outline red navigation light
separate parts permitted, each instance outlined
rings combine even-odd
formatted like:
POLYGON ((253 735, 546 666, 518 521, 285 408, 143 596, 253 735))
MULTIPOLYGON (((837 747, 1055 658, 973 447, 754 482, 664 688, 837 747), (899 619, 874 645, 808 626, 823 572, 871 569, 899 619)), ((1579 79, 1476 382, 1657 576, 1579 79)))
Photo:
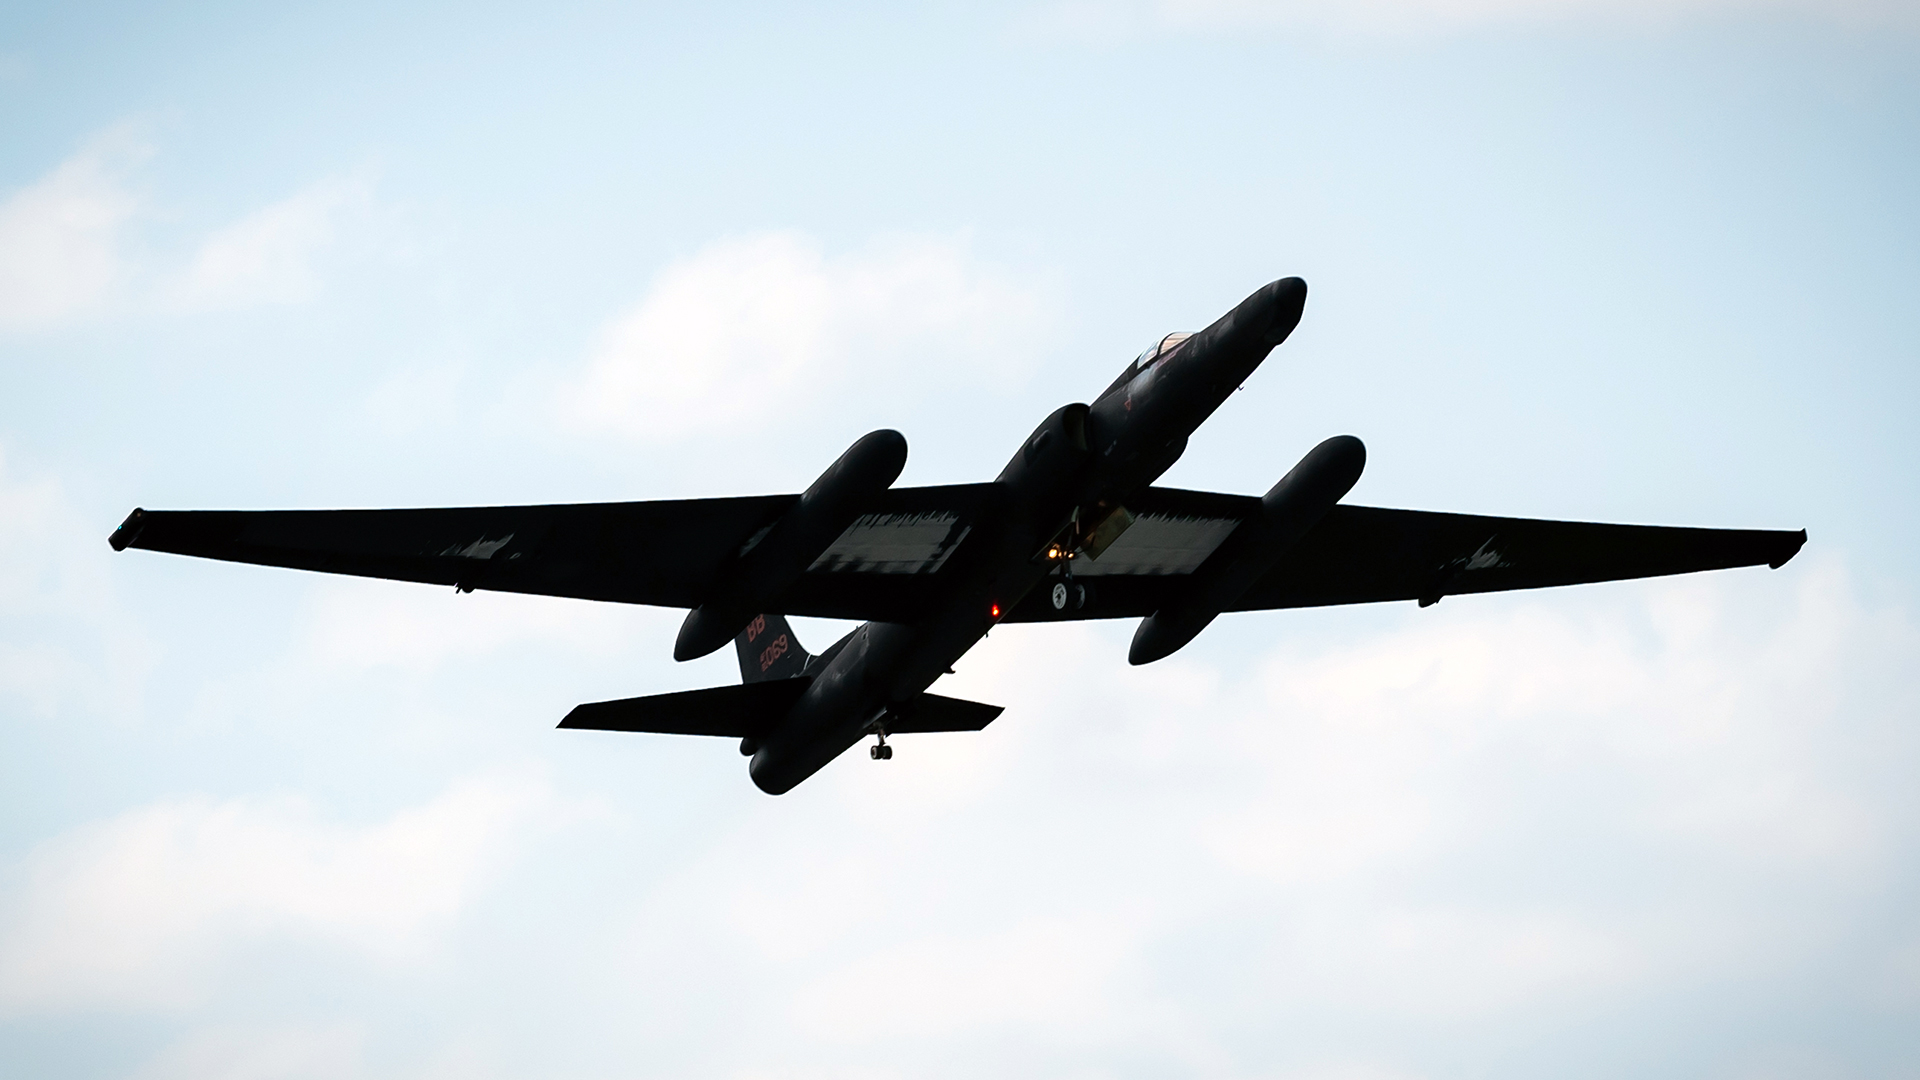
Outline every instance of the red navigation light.
POLYGON ((1000 616, 1002 610, 996 602, 990 606, 990 617, 997 620, 1000 616))

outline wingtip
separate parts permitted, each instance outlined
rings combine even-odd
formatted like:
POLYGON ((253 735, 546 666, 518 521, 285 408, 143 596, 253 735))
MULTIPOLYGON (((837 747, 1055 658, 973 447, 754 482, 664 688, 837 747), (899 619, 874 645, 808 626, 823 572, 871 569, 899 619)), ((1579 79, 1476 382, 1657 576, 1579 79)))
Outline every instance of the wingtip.
POLYGON ((109 545, 118 553, 136 541, 144 524, 145 512, 143 508, 136 507, 116 530, 108 538, 109 545))
POLYGON ((1803 528, 1797 532, 1797 538, 1792 547, 1776 560, 1770 561, 1768 565, 1770 569, 1778 569, 1794 558, 1804 546, 1808 538, 1807 530, 1803 528))

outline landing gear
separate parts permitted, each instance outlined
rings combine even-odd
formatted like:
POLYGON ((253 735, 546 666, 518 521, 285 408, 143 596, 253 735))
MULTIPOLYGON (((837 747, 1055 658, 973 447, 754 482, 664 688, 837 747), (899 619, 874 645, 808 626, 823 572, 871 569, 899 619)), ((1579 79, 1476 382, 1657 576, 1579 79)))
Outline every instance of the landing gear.
POLYGON ((893 748, 886 743, 886 735, 884 727, 876 726, 874 730, 878 739, 878 743, 870 748, 870 758, 874 760, 891 760, 893 753, 893 748))

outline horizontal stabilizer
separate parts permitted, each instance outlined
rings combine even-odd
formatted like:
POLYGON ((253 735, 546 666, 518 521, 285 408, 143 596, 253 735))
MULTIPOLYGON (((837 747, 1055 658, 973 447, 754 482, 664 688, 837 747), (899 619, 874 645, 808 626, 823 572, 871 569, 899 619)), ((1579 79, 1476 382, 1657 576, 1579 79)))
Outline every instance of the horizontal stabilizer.
POLYGON ((904 715, 897 716, 886 724, 887 735, 918 733, 980 731, 1004 711, 1004 707, 922 693, 916 697, 904 715))
POLYGON ((577 705, 558 726, 564 728, 732 737, 761 737, 784 717, 812 681, 810 677, 800 677, 577 705))

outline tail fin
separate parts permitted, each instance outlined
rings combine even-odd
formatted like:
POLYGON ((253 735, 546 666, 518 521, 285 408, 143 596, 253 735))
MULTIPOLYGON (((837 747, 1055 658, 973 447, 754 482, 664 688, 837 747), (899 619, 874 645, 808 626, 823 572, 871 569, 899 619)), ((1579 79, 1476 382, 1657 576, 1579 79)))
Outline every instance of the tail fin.
POLYGON ((777 614, 764 614, 757 617, 734 639, 744 684, 801 676, 810 657, 801 645, 785 617, 777 614))

